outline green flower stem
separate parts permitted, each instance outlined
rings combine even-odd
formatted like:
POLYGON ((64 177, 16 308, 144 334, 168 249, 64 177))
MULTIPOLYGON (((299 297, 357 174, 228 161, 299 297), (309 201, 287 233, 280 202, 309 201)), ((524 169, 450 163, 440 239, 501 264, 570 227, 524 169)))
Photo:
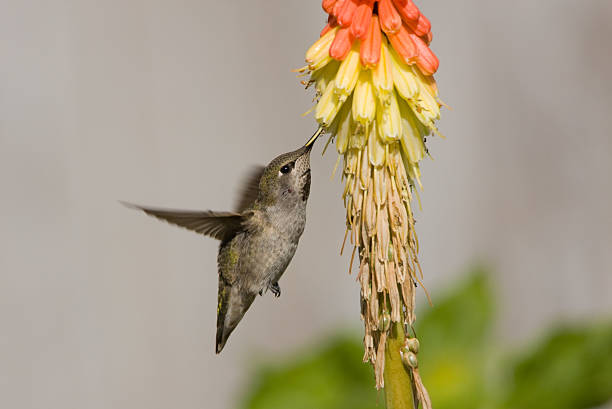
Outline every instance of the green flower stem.
POLYGON ((386 405, 386 409, 417 409, 414 400, 412 384, 412 380, 409 372, 405 367, 401 359, 400 351, 404 344, 404 331, 401 323, 394 323, 389 333, 389 337, 386 344, 385 359, 384 380, 385 384, 384 389, 386 405))

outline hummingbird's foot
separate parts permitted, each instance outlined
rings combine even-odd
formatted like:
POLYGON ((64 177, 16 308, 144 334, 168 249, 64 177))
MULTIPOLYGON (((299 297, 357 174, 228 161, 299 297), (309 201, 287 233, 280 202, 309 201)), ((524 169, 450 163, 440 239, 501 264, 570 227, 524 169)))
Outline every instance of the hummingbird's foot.
POLYGON ((278 298, 281 294, 281 290, 279 285, 278 282, 276 282, 272 284, 267 288, 274 294, 274 296, 278 298))

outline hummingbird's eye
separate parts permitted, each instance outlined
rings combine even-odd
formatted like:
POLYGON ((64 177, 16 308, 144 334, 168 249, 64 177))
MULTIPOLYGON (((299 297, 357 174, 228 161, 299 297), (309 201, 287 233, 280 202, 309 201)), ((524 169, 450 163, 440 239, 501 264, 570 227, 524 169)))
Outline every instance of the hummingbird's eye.
POLYGON ((292 162, 290 163, 285 165, 281 167, 280 171, 282 174, 286 174, 290 172, 294 166, 294 163, 292 162))

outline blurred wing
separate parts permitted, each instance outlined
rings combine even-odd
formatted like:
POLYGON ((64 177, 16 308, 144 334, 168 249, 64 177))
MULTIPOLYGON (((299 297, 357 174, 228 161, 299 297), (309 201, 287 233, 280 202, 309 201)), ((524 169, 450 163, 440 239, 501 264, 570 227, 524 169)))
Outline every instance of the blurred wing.
POLYGON ((254 203, 257 198, 259 194, 259 183, 265 169, 265 166, 254 166, 252 170, 249 173, 248 177, 246 177, 239 195, 236 208, 236 212, 242 212, 248 208, 254 203))
POLYGON ((193 211, 177 210, 147 207, 140 206, 128 203, 122 202, 127 207, 144 211, 147 214, 170 223, 204 235, 212 237, 219 240, 225 240, 231 238, 238 231, 242 229, 243 216, 237 213, 227 212, 201 211, 193 211))

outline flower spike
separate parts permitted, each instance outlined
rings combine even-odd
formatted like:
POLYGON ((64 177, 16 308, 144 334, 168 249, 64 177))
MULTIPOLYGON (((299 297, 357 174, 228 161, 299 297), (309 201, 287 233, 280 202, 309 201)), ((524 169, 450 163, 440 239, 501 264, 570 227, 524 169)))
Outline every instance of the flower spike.
MULTIPOLYGON (((390 350, 397 329, 407 329, 415 320, 414 300, 416 283, 422 286, 422 275, 418 260, 418 246, 412 206, 421 184, 420 162, 427 157, 425 138, 432 133, 438 135, 436 123, 440 116, 441 102, 437 99, 438 91, 433 75, 439 67, 439 61, 429 46, 432 40, 431 25, 412 0, 323 0, 322 7, 330 15, 320 37, 306 54, 310 79, 304 82, 307 86, 314 83, 316 91, 315 119, 335 140, 337 151, 344 158, 342 176, 345 183, 343 197, 346 209, 347 235, 359 259, 358 278, 361 289, 362 318, 364 325, 364 359, 373 365, 377 388, 383 387, 387 354, 398 353, 390 350)), ((431 402, 417 372, 416 352, 410 349, 406 354, 412 385, 423 409, 431 409, 431 402)))

